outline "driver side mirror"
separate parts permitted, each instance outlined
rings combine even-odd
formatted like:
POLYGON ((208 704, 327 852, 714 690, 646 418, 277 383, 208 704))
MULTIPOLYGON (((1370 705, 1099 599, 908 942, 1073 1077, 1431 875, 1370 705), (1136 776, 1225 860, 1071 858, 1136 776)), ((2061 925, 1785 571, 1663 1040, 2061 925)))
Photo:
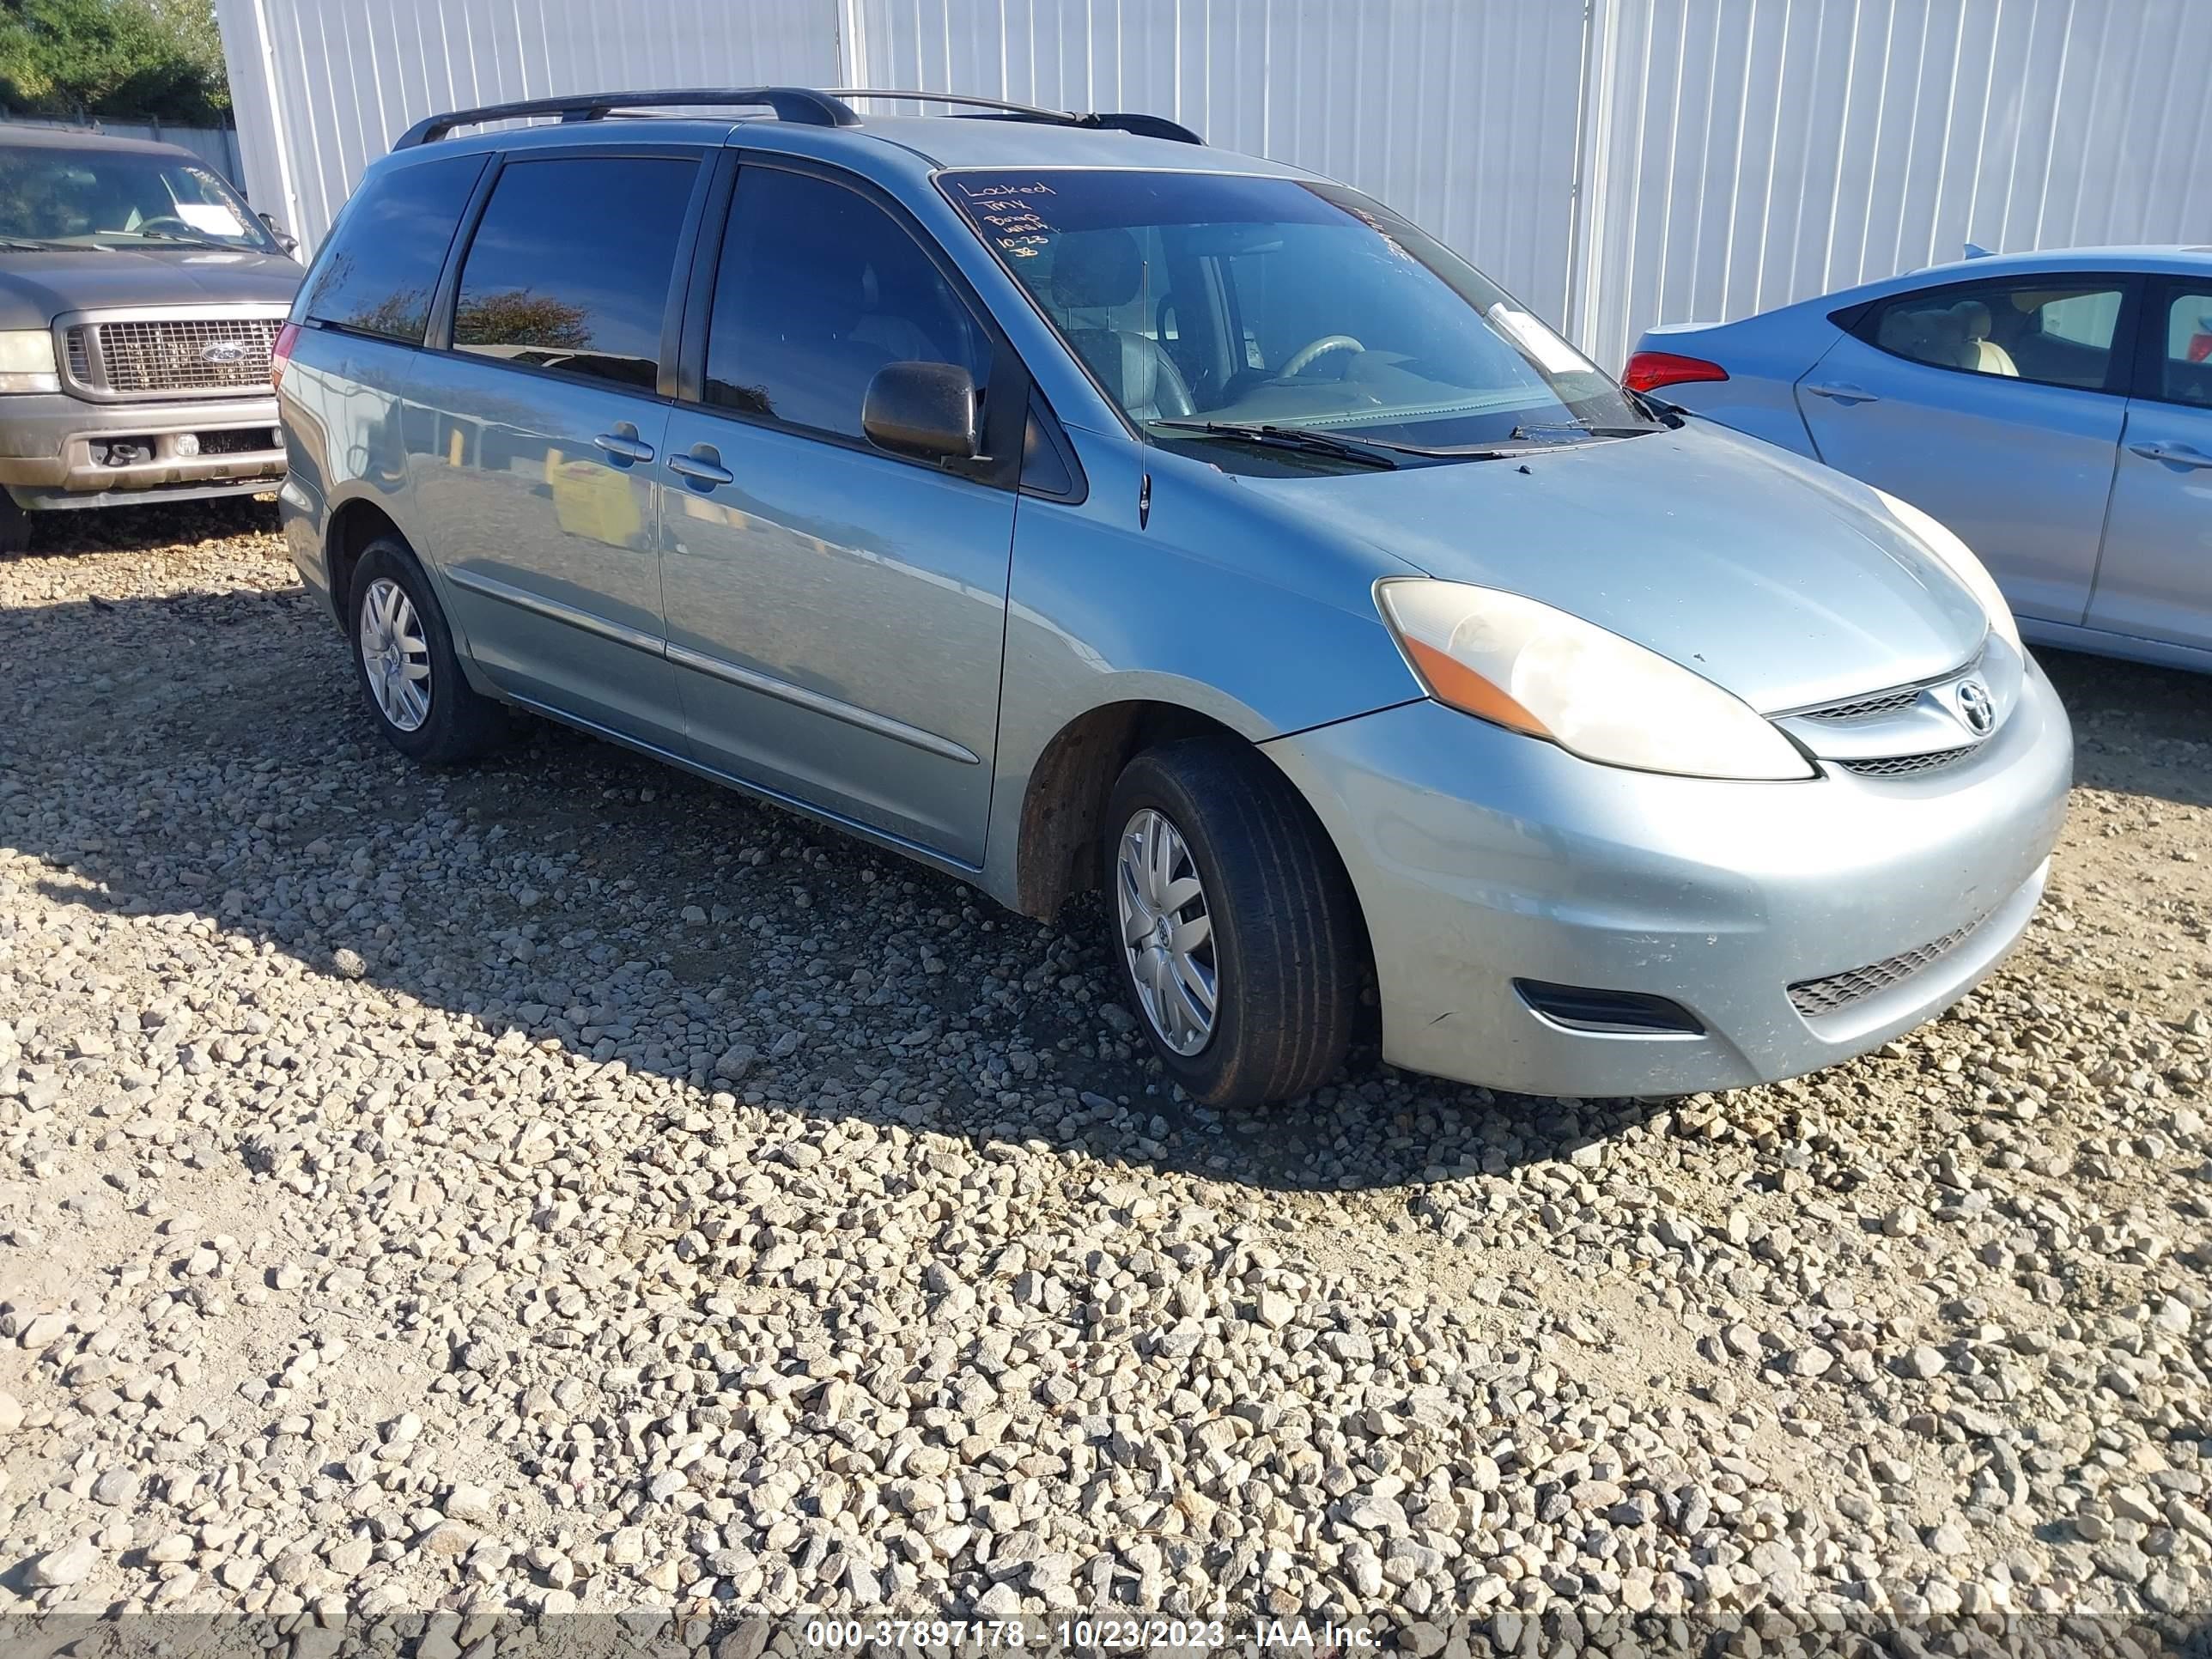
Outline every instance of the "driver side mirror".
POLYGON ((967 368, 943 362, 908 362, 888 364, 876 373, 865 393, 861 427, 871 441, 886 451, 936 462, 978 459, 981 447, 977 390, 967 368))
POLYGON ((296 252, 299 246, 297 240, 284 230, 268 211, 260 211, 257 216, 283 252, 288 255, 296 252))

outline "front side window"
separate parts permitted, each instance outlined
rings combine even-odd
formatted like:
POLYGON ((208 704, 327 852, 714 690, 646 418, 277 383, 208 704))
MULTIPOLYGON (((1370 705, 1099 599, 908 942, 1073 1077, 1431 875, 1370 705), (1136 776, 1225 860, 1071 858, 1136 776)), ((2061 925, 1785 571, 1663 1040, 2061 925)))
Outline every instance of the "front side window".
POLYGON ((895 362, 935 362, 962 367, 981 386, 989 360, 985 337, 953 288, 910 234, 865 195, 825 179, 757 166, 740 173, 716 279, 708 343, 705 392, 712 404, 845 437, 861 438, 862 404, 875 372, 895 362))
POLYGON ((0 242, 41 247, 155 247, 181 246, 276 252, 279 248, 236 191, 213 172, 183 158, 151 151, 0 145, 0 242))
POLYGON ((420 346, 424 337, 436 284, 460 216, 484 163, 481 155, 436 159, 385 171, 367 180, 346 206, 312 270, 296 316, 356 332, 420 346))
POLYGON ((2212 285, 2170 290, 2166 313, 2165 348, 2160 368, 2159 395, 2166 401, 2212 408, 2212 285))
POLYGON ((1267 425, 1419 450, 1461 451, 1485 446, 1583 441, 1649 430, 1652 423, 1624 392, 1544 324, 1425 234, 1355 191, 1288 179, 1186 173, 1098 170, 946 173, 939 186, 1048 319, 1102 389, 1135 422, 1164 440, 1191 437, 1197 424, 1267 425))
POLYGON ((2097 391, 2106 386, 2122 291, 2110 283, 2038 276, 1971 286, 1955 286, 1896 296, 1877 305, 1859 325, 1860 336, 1886 352, 1935 367, 2097 391))
POLYGON ((580 157, 511 161, 501 171, 463 264, 456 297, 453 342, 456 349, 651 391, 656 384, 662 330, 679 240, 697 167, 690 157, 580 157))

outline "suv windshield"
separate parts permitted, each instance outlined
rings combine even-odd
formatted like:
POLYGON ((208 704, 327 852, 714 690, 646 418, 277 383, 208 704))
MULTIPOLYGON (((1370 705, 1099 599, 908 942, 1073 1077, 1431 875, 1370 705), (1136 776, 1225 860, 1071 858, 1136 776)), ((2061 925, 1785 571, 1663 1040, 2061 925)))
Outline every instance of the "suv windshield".
POLYGON ((1124 412, 1160 440, 1234 437, 1222 427, 1337 433, 1372 446, 1450 451, 1581 441, 1649 430, 1652 424, 1607 376, 1462 259, 1390 210, 1348 189, 1283 178, 1110 169, 947 172, 940 186, 1124 412))
POLYGON ((0 241, 71 246, 150 246, 181 243, 273 252, 276 246, 236 191, 215 173, 185 160, 153 152, 83 148, 0 147, 0 241))

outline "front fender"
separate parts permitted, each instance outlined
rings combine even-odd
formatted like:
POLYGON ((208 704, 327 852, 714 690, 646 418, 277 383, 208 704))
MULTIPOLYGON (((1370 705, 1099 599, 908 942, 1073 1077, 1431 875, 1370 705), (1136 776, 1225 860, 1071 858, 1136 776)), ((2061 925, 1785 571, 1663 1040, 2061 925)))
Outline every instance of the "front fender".
POLYGON ((1377 552, 1321 538, 1261 493, 1203 464, 1138 447, 1116 434, 1076 434, 1091 490, 1079 506, 1024 497, 1018 512, 1008 603, 1000 719, 984 884, 1000 899, 1015 902, 1024 805, 1040 759, 1060 734, 1084 715, 1112 704, 1150 702, 1194 711, 1257 743, 1405 702, 1423 695, 1372 605, 1372 581, 1410 568, 1377 552), (1139 523, 1138 500, 1145 475, 1151 476, 1150 513, 1139 523))

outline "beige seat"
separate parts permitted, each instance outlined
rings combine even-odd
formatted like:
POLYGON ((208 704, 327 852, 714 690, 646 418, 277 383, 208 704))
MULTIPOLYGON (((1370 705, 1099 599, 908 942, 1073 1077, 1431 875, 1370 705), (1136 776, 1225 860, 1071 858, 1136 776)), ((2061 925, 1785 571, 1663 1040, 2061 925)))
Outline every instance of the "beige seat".
POLYGON ((1988 305, 1972 300, 1960 301, 1951 309, 1962 327, 1966 344, 1966 359, 1961 365, 1984 374, 2018 378, 2019 371, 2008 349, 1990 338, 1991 314, 1988 305))

